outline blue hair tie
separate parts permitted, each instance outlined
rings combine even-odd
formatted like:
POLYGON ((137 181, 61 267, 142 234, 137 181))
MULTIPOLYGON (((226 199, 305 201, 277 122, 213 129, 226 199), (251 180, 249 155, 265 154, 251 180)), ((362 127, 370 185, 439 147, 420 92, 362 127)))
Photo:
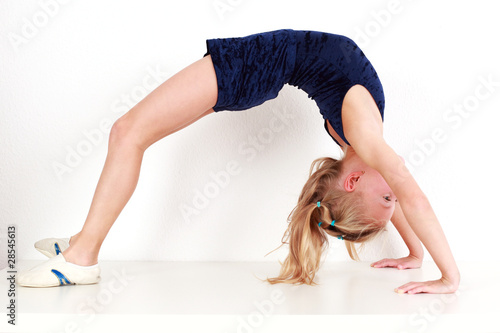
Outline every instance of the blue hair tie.
MULTIPOLYGON (((345 240, 344 239, 342 235, 339 235, 338 237, 337 235, 337 239, 341 240, 345 240)), ((332 227, 333 227, 336 221, 334 220, 333 220, 330 225, 332 227)), ((318 226, 321 227, 321 226, 323 222, 319 222, 318 226)))
MULTIPOLYGON (((342 235, 339 235, 338 237, 337 235, 337 239, 343 240, 343 236, 342 235)), ((334 219, 331 223, 332 228, 333 227, 336 221, 334 219)))
MULTIPOLYGON (((332 228, 334 226, 335 220, 333 220, 330 225, 332 228)), ((324 222, 319 222, 318 226, 322 226, 320 225, 324 222)))
POLYGON ((318 209, 321 205, 319 200, 317 203, 317 204, 318 209))

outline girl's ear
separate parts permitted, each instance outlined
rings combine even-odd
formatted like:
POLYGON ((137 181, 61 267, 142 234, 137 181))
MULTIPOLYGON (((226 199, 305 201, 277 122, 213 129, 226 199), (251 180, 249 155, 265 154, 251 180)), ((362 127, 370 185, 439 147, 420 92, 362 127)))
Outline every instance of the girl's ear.
POLYGON ((365 172, 360 171, 358 172, 354 172, 348 175, 345 180, 344 183, 344 189, 348 192, 352 192, 356 189, 357 185, 358 182, 360 178, 364 173, 365 172))

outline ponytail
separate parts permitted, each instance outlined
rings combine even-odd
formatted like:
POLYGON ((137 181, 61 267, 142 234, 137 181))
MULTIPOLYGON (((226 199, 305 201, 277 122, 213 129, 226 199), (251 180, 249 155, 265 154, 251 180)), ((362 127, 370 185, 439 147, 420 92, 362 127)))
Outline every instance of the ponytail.
POLYGON ((289 225, 282 239, 282 245, 289 244, 289 254, 283 263, 278 277, 266 279, 271 284, 282 283, 315 285, 314 279, 320 265, 323 252, 328 248, 328 235, 343 239, 350 257, 354 260, 360 260, 354 243, 363 242, 374 237, 382 230, 376 223, 367 223, 367 218, 361 215, 362 207, 359 195, 354 192, 346 192, 340 185, 339 179, 342 169, 342 161, 327 157, 316 159, 312 164, 310 169, 309 178, 303 188, 297 204, 288 217, 289 225), (330 224, 335 220, 334 226, 330 224))

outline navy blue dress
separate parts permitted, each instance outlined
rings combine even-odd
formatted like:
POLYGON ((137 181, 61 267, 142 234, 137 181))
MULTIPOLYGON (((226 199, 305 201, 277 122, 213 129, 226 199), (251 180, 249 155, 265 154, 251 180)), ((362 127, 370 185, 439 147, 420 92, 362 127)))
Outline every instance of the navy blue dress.
POLYGON ((357 83, 364 86, 371 94, 383 118, 385 102, 382 85, 374 68, 359 47, 350 39, 344 36, 314 31, 297 31, 289 29, 285 29, 236 38, 207 39, 207 54, 211 55, 217 77, 218 91, 218 99, 213 111, 236 111, 249 109, 276 97, 285 83, 304 90, 316 102, 325 121, 325 128, 328 133, 327 120, 339 136, 348 144, 344 134, 341 116, 342 102, 348 90, 357 83))

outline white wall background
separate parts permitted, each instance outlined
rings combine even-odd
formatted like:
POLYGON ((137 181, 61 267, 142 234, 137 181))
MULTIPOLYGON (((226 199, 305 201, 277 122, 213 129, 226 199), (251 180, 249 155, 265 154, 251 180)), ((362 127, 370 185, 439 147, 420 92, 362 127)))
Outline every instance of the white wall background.
MULTIPOLYGON (((165 79, 204 55, 206 38, 241 36, 281 28, 320 30, 347 35, 359 43, 376 68, 384 84, 386 96, 385 138, 409 163, 418 182, 432 202, 457 260, 499 260, 498 170, 500 83, 498 32, 500 28, 495 1, 392 1, 248 0, 138 1, 8 1, 2 0, 0 14, 0 175, 1 249, 5 251, 5 234, 8 223, 17 225, 18 259, 42 259, 31 244, 42 237, 65 237, 80 231, 106 156, 107 127, 165 79), (429 140, 436 129, 446 137, 433 147, 416 143, 429 140), (483 80, 494 82, 486 87, 483 80)), ((322 119, 315 104, 302 91, 286 86, 278 98, 246 112, 213 114, 154 145, 146 153, 137 190, 112 229, 102 249, 100 260, 284 260, 286 248, 264 258, 265 254, 279 245, 289 214, 306 179, 311 160, 323 156, 338 156, 340 152, 323 128, 322 119), (226 169, 228 163, 237 163, 238 173, 189 219, 182 215, 181 206, 192 206, 198 190, 203 192, 212 181, 211 175, 226 169), (253 155, 242 153, 254 137, 263 136, 276 112, 294 117, 253 155)), ((370 260, 407 254, 406 247, 392 225, 385 236, 367 245, 361 259, 370 260)), ((348 256, 341 242, 333 238, 327 260, 348 260, 348 256)), ((4 251, 0 262, 5 263, 4 251)))

